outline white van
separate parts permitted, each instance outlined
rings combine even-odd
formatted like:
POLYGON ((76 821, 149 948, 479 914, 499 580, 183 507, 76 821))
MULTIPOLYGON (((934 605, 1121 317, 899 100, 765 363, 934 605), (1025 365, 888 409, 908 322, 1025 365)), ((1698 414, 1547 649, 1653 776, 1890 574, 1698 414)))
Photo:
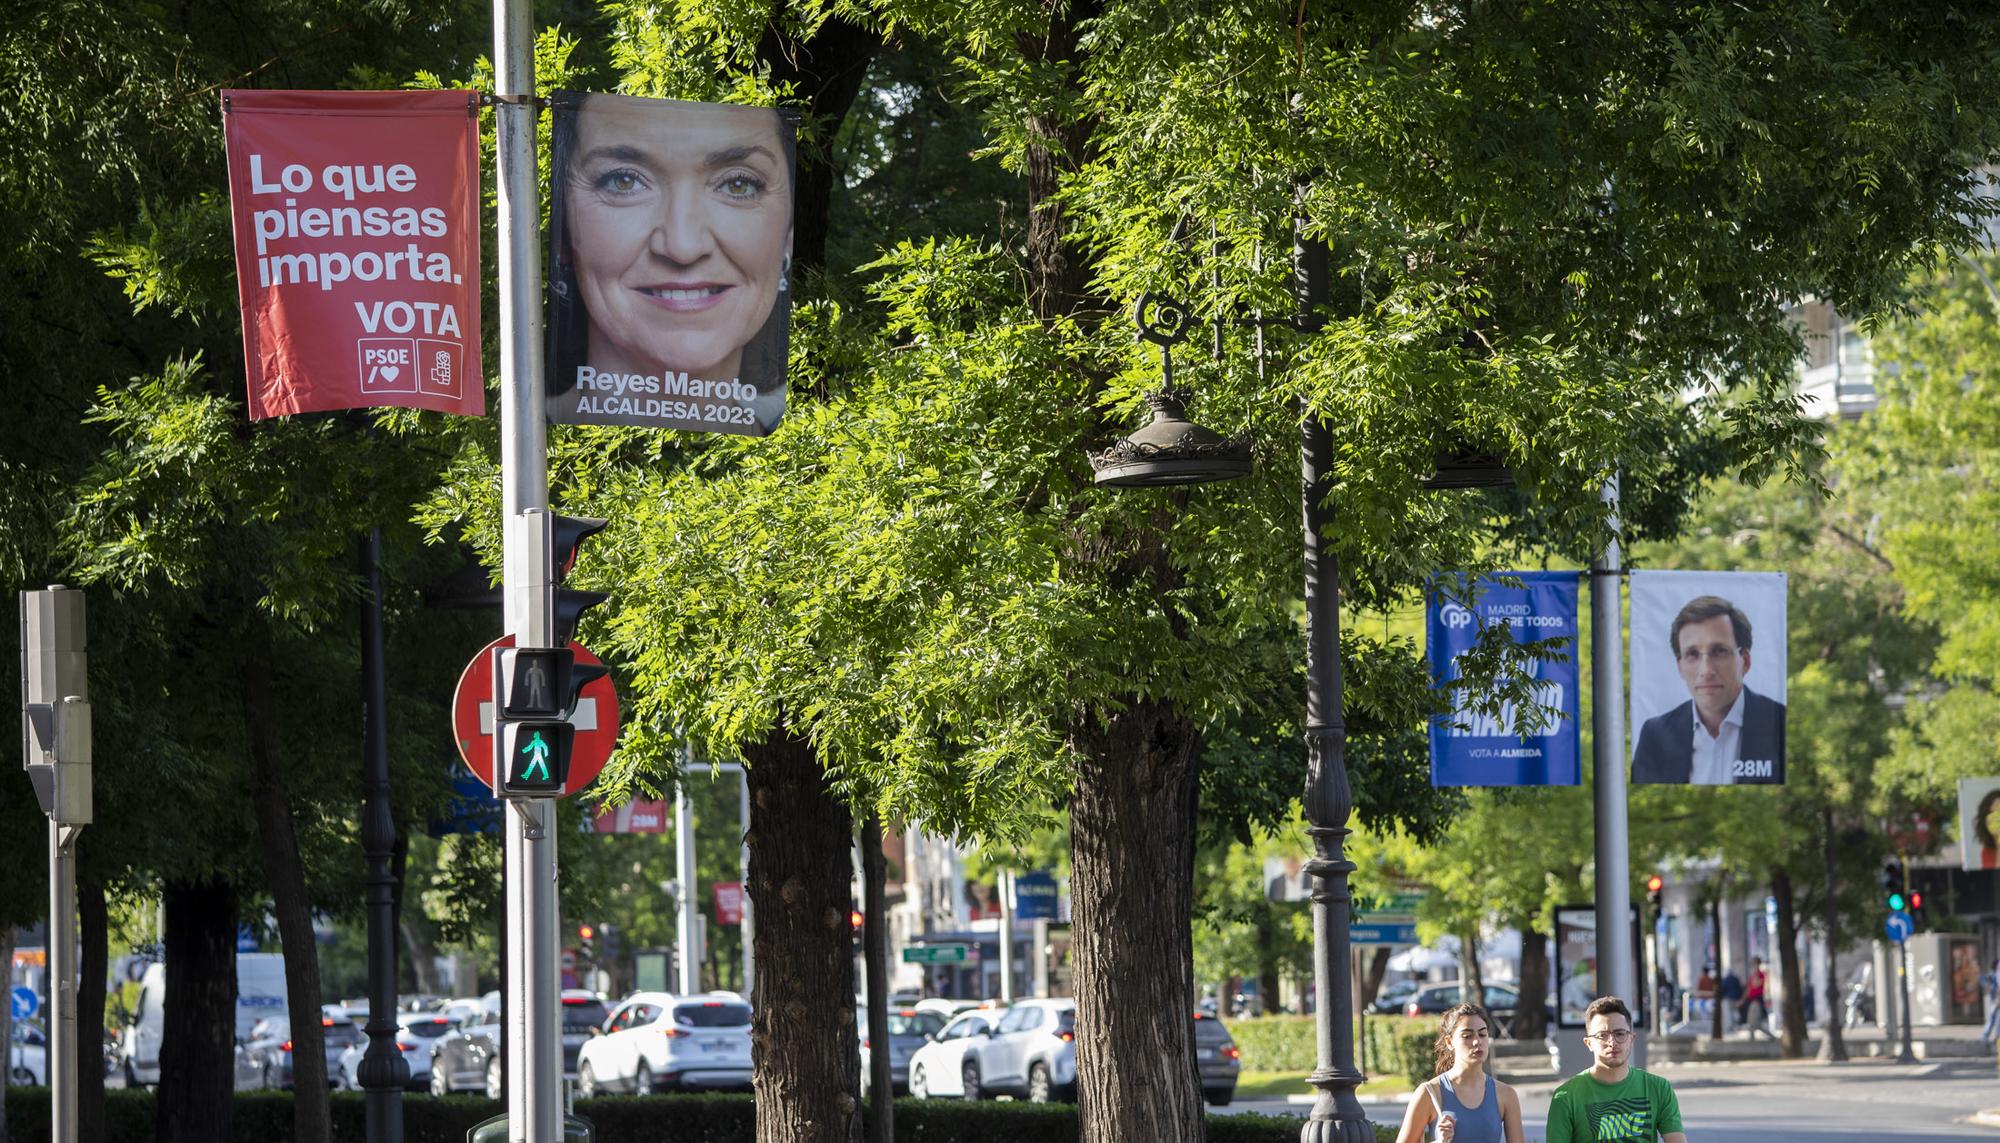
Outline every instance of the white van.
MULTIPOLYGON (((251 1039, 253 1027, 261 1020, 274 1029, 290 1026, 282 953, 238 953, 237 958, 237 993, 235 1039, 239 1046, 251 1039)), ((130 1085, 158 1084, 166 986, 164 965, 156 962, 146 968, 140 982, 140 993, 132 1019, 122 1032, 120 1050, 130 1085)))

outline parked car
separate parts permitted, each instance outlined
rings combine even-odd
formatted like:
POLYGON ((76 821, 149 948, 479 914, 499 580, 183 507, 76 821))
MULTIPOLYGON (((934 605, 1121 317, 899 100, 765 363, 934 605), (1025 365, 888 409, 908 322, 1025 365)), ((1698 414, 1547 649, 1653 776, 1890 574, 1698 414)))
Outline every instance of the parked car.
MULTIPOLYGON (((289 1019, 260 1021, 253 1029, 251 1038, 244 1047, 247 1064, 259 1073, 261 1079, 254 1086, 290 1090, 294 1089, 294 1068, 293 1045, 289 1019)), ((339 1087, 338 1066, 341 1055, 351 1046, 365 1043, 365 1033, 336 1006, 324 1006, 321 1022, 325 1056, 327 1081, 330 1087, 339 1087)))
MULTIPOLYGON (((945 1027, 946 1018, 938 1012, 911 1007, 888 1009, 886 1022, 889 1044, 890 1075, 894 1092, 902 1095, 908 1092, 908 1070, 911 1057, 945 1027)), ((860 1051, 862 1096, 868 1097, 872 1075, 872 1051, 868 1009, 857 1008, 856 1025, 860 1051)))
POLYGON ((1407 1001, 1420 987, 1419 982, 1414 980, 1401 980, 1386 983, 1381 986, 1369 1007, 1369 1011, 1376 1014, 1389 1015, 1401 1014, 1407 1001))
POLYGON ((483 1000, 477 997, 462 997, 443 1001, 437 1008, 438 1013, 453 1023, 455 1027, 464 1027, 479 1023, 485 1008, 483 1000))
POLYGON ((968 999, 934 998, 919 999, 909 1006, 920 1010, 936 1012, 949 1021, 962 1013, 982 1006, 982 1002, 968 999))
MULTIPOLYGON (((394 1043, 409 1069, 408 1089, 428 1090, 433 1055, 437 1042, 453 1030, 451 1022, 436 1012, 400 1012, 395 1015, 397 1027, 394 1043)), ((365 1039, 347 1048, 339 1058, 339 1081, 336 1086, 344 1090, 362 1090, 357 1072, 369 1046, 365 1039)))
POLYGON ((1032 999, 1018 1002, 1006 1010, 991 1035, 978 1048, 972 1066, 960 1069, 965 1099, 977 1099, 999 1094, 1013 1094, 1035 1102, 1075 1099, 1076 1071, 1074 1000, 1066 999, 1032 999))
POLYGON ((1003 1009, 981 1007, 969 1010, 952 1019, 930 1040, 912 1054, 908 1063, 908 1091, 915 1098, 966 1097, 966 1088, 963 1077, 968 1067, 977 1077, 976 1049, 988 1039, 1004 1014, 1003 1009))
POLYGON ((1205 1101, 1213 1106, 1226 1106, 1232 1102, 1240 1069, 1241 1052, 1221 1020, 1198 1011, 1194 1016, 1194 1038, 1196 1061, 1205 1101))
POLYGON ((12 1026, 12 1042, 6 1083, 18 1086, 48 1086, 47 1035, 41 1027, 17 1019, 12 1026))
MULTIPOLYGON (((1458 982, 1425 986, 1411 995, 1404 1003, 1403 1014, 1410 1017, 1440 1014, 1461 1001, 1462 989, 1458 982)), ((1496 1038, 1510 1036, 1519 1005, 1518 991, 1513 987, 1489 984, 1484 987, 1484 1006, 1493 1018, 1495 1027, 1491 1030, 1496 1038)), ((1545 1003, 1545 1013, 1552 1022, 1554 1014, 1552 1008, 1545 1003)))
POLYGON ((659 1090, 751 1089, 751 1007, 732 992, 678 996, 657 992, 639 992, 622 1002, 602 1026, 602 1033, 583 1044, 577 1059, 577 1095, 586 1098, 608 1090, 647 1093, 659 1090))
POLYGON ((561 1035, 563 1076, 573 1079, 577 1077, 579 1054, 582 1046, 597 1034, 609 1015, 606 1005, 595 993, 578 989, 567 989, 562 991, 560 999, 562 1027, 561 1035))
POLYGON ((459 1025, 433 1042, 429 1076, 429 1091, 439 1096, 468 1091, 480 1092, 492 1099, 502 1098, 504 1059, 501 1042, 502 1024, 497 999, 491 1006, 481 1001, 463 1017, 459 1025))

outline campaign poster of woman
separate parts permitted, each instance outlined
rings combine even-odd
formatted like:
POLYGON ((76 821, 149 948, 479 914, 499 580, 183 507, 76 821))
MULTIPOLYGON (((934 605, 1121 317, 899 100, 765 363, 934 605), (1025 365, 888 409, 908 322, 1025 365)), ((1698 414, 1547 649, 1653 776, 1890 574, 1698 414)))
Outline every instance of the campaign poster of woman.
POLYGON ((793 117, 779 109, 556 91, 552 105, 552 184, 548 300, 549 347, 548 412, 552 422, 637 426, 761 436, 773 431, 784 412, 796 147, 793 117))

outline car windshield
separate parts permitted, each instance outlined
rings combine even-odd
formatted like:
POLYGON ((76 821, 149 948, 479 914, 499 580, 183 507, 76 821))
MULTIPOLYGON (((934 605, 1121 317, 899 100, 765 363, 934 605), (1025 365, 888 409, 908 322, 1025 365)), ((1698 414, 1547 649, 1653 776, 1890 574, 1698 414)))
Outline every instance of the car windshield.
POLYGON ((682 1004, 673 1008, 673 1019, 678 1024, 701 1028, 746 1026, 751 1022, 751 1011, 748 1005, 718 1001, 711 1001, 697 1004, 682 1004))
POLYGON ((563 1029, 565 1033, 586 1033, 603 1022, 607 1014, 605 1006, 595 999, 577 998, 566 998, 562 1001, 563 1029))
POLYGON ((888 1014, 888 1031, 891 1036, 917 1036, 934 1035, 944 1027, 945 1021, 941 1014, 924 1010, 891 1010, 888 1014))
POLYGON ((347 1021, 336 1021, 324 1025, 324 1041, 331 1047, 344 1048, 361 1043, 366 1039, 363 1030, 354 1023, 347 1021))

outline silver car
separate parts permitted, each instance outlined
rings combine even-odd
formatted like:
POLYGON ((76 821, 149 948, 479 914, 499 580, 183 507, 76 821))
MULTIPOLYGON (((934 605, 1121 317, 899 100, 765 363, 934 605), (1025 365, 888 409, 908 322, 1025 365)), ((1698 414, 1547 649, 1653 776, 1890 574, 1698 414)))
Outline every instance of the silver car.
MULTIPOLYGON (((942 1030, 947 1022, 945 1016, 933 1010, 913 1008, 892 1008, 887 1013, 890 1071, 893 1090, 898 1095, 907 1093, 910 1061, 913 1055, 942 1030)), ((872 1074, 872 1049, 868 1021, 868 1009, 858 1008, 856 1017, 861 1061, 861 1088, 864 1099, 868 1096, 872 1074)))

